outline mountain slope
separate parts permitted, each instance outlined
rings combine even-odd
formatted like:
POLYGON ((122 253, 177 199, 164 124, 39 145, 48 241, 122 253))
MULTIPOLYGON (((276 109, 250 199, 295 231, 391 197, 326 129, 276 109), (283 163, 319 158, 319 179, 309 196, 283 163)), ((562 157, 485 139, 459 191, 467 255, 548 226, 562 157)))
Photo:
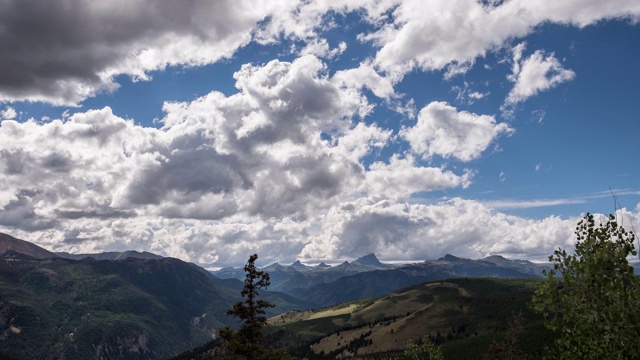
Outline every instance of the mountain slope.
POLYGON ((0 233, 0 254, 4 253, 9 250, 10 250, 36 258, 40 258, 40 259, 57 257, 57 255, 42 248, 32 243, 22 240, 13 237, 9 235, 4 233, 0 233))
POLYGON ((387 294, 391 292, 414 284, 436 279, 438 276, 430 276, 414 275, 398 270, 376 270, 343 277, 331 282, 318 284, 308 288, 300 288, 291 290, 291 294, 296 297, 308 301, 313 301, 320 306, 329 306, 344 302, 387 294))
MULTIPOLYGON (((211 275, 205 270, 194 265, 170 258, 156 260, 130 259, 119 261, 72 260, 60 258, 43 259, 9 256, 0 259, 0 351, 18 359, 143 359, 164 359, 207 342, 217 327, 233 323, 234 319, 226 315, 226 310, 240 299, 238 290, 226 286, 226 282, 211 275)), ((308 308, 309 305, 283 294, 265 292, 265 297, 279 306, 270 315, 297 308, 308 308)))
POLYGON ((298 356, 313 359, 353 358, 357 355, 363 358, 390 358, 401 353, 409 340, 413 341, 429 334, 442 348, 447 359, 467 359, 494 358, 488 349, 493 341, 508 346, 521 355, 527 354, 528 358, 540 358, 544 345, 551 342, 553 335, 543 327, 541 315, 533 313, 528 303, 540 281, 533 279, 460 278, 420 284, 381 297, 364 299, 319 310, 287 313, 270 319, 269 336, 271 344, 276 347, 286 347, 298 356), (508 345, 512 339, 515 343, 508 345))

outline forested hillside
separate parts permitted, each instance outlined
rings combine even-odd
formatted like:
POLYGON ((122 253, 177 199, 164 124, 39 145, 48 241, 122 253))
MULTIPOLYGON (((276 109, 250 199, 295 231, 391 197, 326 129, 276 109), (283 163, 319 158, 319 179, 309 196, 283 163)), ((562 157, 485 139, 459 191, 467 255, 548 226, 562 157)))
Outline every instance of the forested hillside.
MULTIPOLYGON (((176 259, 168 258, 156 260, 130 259, 119 261, 72 260, 60 258, 37 259, 14 252, 7 252, 0 259, 0 352, 21 359, 98 359, 164 359, 209 341, 218 327, 233 323, 233 319, 226 315, 226 311, 239 297, 238 291, 225 281, 216 278, 203 269, 176 259)), ((312 306, 284 294, 266 293, 267 297, 279 306, 269 314, 273 315, 288 310, 306 308, 312 306)))

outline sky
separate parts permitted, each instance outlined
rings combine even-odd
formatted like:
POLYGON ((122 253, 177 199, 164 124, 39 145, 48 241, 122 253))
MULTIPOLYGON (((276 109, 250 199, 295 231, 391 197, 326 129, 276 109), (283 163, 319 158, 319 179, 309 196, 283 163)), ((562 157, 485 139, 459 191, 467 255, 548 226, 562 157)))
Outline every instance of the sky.
POLYGON ((211 268, 242 265, 250 254, 258 253, 262 264, 338 262, 374 253, 383 261, 421 261, 449 254, 471 258, 499 255, 542 262, 557 248, 573 249, 575 224, 585 213, 616 214, 624 227, 640 229, 640 69, 640 2, 633 0, 502 0, 383 0, 279 1, 33 0, 0 1, 0 231, 53 250, 81 253, 135 249, 183 259, 211 268))

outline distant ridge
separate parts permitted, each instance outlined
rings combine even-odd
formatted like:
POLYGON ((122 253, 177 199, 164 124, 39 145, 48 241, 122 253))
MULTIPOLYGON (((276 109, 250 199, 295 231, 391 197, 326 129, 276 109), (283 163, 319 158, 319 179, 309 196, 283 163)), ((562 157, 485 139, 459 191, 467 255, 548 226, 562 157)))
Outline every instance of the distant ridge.
POLYGON ((311 301, 321 306, 328 306, 363 298, 383 295, 410 286, 429 281, 436 281, 453 278, 464 277, 521 278, 534 278, 543 276, 542 271, 547 265, 518 260, 510 260, 497 256, 476 260, 463 258, 448 254, 437 260, 430 260, 420 263, 408 264, 396 267, 382 264, 388 268, 376 269, 374 264, 380 263, 372 253, 350 263, 345 262, 335 268, 356 269, 361 270, 355 273, 345 273, 340 277, 334 280, 314 283, 309 286, 282 290, 305 301, 311 301))
POLYGON ((54 258, 58 256, 56 254, 27 241, 21 240, 4 233, 0 233, 0 255, 10 250, 12 250, 17 253, 30 256, 37 259, 54 258))
POLYGON ((72 254, 65 252, 59 252, 55 253, 60 257, 68 259, 79 260, 90 258, 97 260, 123 260, 128 258, 143 259, 162 259, 163 257, 146 251, 140 252, 133 250, 121 252, 106 252, 90 254, 72 254))
MULTIPOLYGON (((274 271, 282 271, 286 270, 286 267, 276 262, 274 263, 269 265, 261 269, 262 270, 269 272, 274 271)), ((243 278, 244 276, 244 271, 241 272, 242 276, 243 278)), ((240 270, 241 270, 241 268, 237 269, 240 270)))
POLYGON ((311 267, 309 267, 303 264, 298 260, 297 260, 289 266, 297 270, 303 270, 311 269, 311 267))
POLYGON ((145 251, 141 252, 133 250, 118 252, 107 252, 87 254, 73 254, 65 252, 51 252, 32 243, 24 240, 18 239, 5 233, 0 233, 0 255, 8 252, 7 256, 16 257, 16 254, 25 255, 29 257, 39 259, 54 258, 58 257, 67 259, 80 260, 91 258, 98 260, 122 260, 130 258, 153 260, 163 259, 162 256, 145 251))
MULTIPOLYGON (((449 254, 445 254, 445 256, 441 258, 438 259, 438 261, 458 261, 462 258, 459 258, 453 255, 449 254)), ((428 259, 427 261, 429 261, 428 259)))

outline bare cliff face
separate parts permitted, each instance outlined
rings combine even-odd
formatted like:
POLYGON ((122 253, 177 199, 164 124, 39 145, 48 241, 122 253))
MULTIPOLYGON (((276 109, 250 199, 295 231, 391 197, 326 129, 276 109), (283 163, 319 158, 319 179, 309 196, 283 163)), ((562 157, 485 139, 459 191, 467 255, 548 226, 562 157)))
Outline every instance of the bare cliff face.
POLYGON ((2 233, 0 233, 0 255, 7 251, 12 250, 18 253, 30 256, 36 258, 40 259, 51 258, 57 257, 57 255, 38 246, 32 243, 12 237, 12 236, 2 233))

